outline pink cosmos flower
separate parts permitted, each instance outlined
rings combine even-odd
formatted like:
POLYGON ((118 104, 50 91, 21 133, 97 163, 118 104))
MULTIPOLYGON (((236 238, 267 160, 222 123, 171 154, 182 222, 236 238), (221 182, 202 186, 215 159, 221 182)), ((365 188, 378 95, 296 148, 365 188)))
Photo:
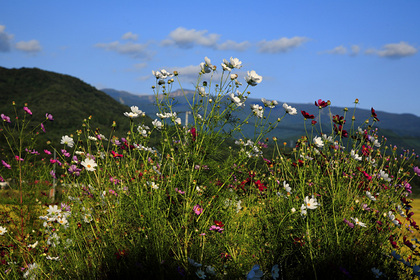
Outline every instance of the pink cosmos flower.
POLYGON ((32 114, 31 110, 27 107, 26 106, 22 109, 24 109, 24 111, 30 115, 32 115, 32 114))
POLYGON ((15 158, 17 161, 24 161, 24 159, 19 157, 20 156, 16 155, 15 158))
POLYGON ((7 116, 3 114, 1 114, 1 117, 3 121, 10 123, 11 121, 10 122, 10 117, 7 116))
POLYGON ((11 169, 11 165, 8 164, 3 160, 1 161, 4 166, 9 169, 11 169))
POLYGON ((194 211, 196 215, 200 215, 203 211, 202 207, 198 204, 193 207, 193 211, 194 211))
POLYGON ((45 149, 44 152, 45 153, 49 155, 51 155, 51 152, 50 151, 45 149))
POLYGON ((416 166, 413 168, 413 170, 418 176, 420 176, 420 168, 416 166))
POLYGON ((42 123, 40 124, 42 131, 43 129, 44 134, 46 131, 44 125, 42 123))
POLYGON ((54 120, 52 115, 48 113, 46 113, 46 119, 51 120, 49 121, 53 121, 54 120))

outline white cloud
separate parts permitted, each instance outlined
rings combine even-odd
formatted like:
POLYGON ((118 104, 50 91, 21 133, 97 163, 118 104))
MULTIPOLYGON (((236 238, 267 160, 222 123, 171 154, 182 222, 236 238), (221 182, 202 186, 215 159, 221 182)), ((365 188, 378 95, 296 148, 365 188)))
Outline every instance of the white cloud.
POLYGON ((392 58, 400 58, 415 55, 418 51, 418 49, 404 42, 399 42, 401 43, 393 43, 384 45, 381 50, 379 50, 372 48, 366 50, 364 54, 370 54, 377 55, 381 57, 392 58))
POLYGON ((152 54, 148 49, 148 44, 133 43, 131 42, 125 43, 121 43, 118 41, 113 41, 115 42, 107 43, 99 43, 95 44, 95 47, 104 49, 108 51, 114 51, 120 54, 127 55, 137 58, 149 58, 153 55, 152 54))
POLYGON ((215 34, 206 34, 209 32, 206 30, 200 30, 198 31, 194 29, 187 30, 186 28, 182 27, 178 27, 178 28, 169 33, 169 39, 162 41, 162 45, 166 46, 169 45, 175 45, 181 48, 191 48, 195 45, 199 45, 207 47, 215 47, 220 36, 221 35, 215 34))
POLYGON ((128 32, 126 33, 122 36, 123 41, 124 40, 128 40, 137 41, 138 39, 138 35, 131 32, 128 32))
POLYGON ((187 49, 196 46, 200 46, 214 49, 219 50, 227 50, 244 51, 249 48, 251 44, 247 40, 239 43, 232 40, 228 40, 222 43, 218 43, 221 36, 220 34, 210 33, 206 30, 187 29, 183 27, 179 27, 169 33, 168 39, 163 40, 161 43, 162 46, 174 46, 187 49))
POLYGON ((290 51, 290 50, 298 47, 309 40, 309 38, 303 37, 298 37, 296 36, 292 38, 287 38, 285 37, 275 40, 268 41, 264 40, 259 42, 258 44, 259 50, 257 50, 261 53, 275 53, 286 52, 290 51))
POLYGON ((243 51, 247 50, 251 45, 248 41, 244 41, 240 43, 230 40, 228 40, 223 43, 218 45, 217 44, 217 49, 222 50, 228 50, 243 51))
POLYGON ((353 56, 354 56, 358 55, 360 51, 360 47, 357 45, 352 45, 351 47, 351 51, 350 55, 353 56))
POLYGON ((401 57, 410 56, 416 54, 418 50, 414 47, 404 42, 399 42, 401 43, 388 44, 384 46, 383 45, 383 50, 377 51, 377 54, 382 57, 401 58, 401 57))
POLYGON ((334 49, 325 51, 324 53, 332 54, 336 54, 343 55, 347 53, 347 48, 342 45, 335 47, 334 49))
POLYGON ((28 41, 21 41, 16 43, 15 48, 21 51, 32 53, 40 52, 42 49, 42 48, 38 40, 32 40, 28 41))
POLYGON ((14 36, 5 32, 6 27, 4 25, 0 25, 0 52, 9 52, 11 48, 11 41, 12 41, 14 36))

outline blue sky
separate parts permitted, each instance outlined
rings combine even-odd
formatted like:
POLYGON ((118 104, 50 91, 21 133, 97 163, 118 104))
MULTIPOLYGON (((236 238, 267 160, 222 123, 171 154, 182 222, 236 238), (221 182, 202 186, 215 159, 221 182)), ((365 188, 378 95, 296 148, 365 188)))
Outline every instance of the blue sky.
POLYGON ((254 70, 263 77, 263 81, 251 90, 251 97, 258 98, 274 99, 280 102, 299 103, 312 103, 317 99, 330 100, 334 106, 352 107, 356 97, 360 100, 359 107, 397 113, 410 113, 420 116, 420 16, 420 1, 358 1, 327 1, 217 1, 99 1, 16 0, 2 2, 0 12, 0 66, 8 68, 33 67, 74 76, 98 88, 112 88, 138 94, 152 94, 151 86, 156 82, 151 70, 177 70, 183 79, 183 88, 191 89, 199 71, 199 63, 204 61, 204 57, 209 57, 220 73, 222 59, 239 58, 243 63, 243 67, 235 71, 242 80, 247 71, 254 70))

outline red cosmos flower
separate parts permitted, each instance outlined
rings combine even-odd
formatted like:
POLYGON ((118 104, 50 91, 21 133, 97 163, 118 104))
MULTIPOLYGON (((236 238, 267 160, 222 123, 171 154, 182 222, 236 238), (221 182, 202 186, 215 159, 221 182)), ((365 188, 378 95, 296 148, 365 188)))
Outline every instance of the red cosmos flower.
POLYGON ((372 150, 373 149, 369 146, 362 145, 362 152, 363 156, 369 156, 372 150))
POLYGON ((189 131, 191 134, 194 142, 196 139, 196 137, 197 135, 195 127, 192 127, 189 131))
POLYGON ((398 249, 399 248, 397 244, 394 240, 394 237, 391 235, 389 238, 389 240, 391 244, 391 245, 393 248, 398 249))
POLYGON ((312 120, 311 123, 313 125, 315 125, 317 122, 318 121, 312 120))
POLYGON ((403 239, 404 244, 410 248, 410 249, 414 249, 416 247, 406 238, 408 237, 404 236, 403 239))
POLYGON ((327 102, 320 99, 317 101, 319 102, 315 101, 315 105, 320 108, 322 108, 326 107, 330 104, 330 100, 327 101, 327 102))
POLYGON ((261 192, 265 190, 266 189, 268 188, 262 184, 260 180, 256 180, 258 181, 255 181, 255 185, 258 186, 259 191, 261 191, 261 192))
POLYGON ((336 123, 335 125, 334 123, 334 131, 338 134, 344 137, 348 137, 348 132, 345 130, 343 130, 343 126, 341 124, 337 127, 336 123))
POLYGON ((224 224, 220 221, 214 220, 214 224, 217 226, 222 228, 223 226, 224 228, 224 224))
POLYGON ((346 122, 346 120, 344 120, 344 116, 335 115, 334 117, 333 115, 333 121, 334 123, 344 125, 346 122))
POLYGON ((315 118, 314 115, 311 115, 304 111, 301 111, 301 112, 304 117, 304 118, 309 119, 314 119, 315 118))
POLYGON ((117 158, 121 158, 124 156, 121 154, 119 154, 114 151, 111 151, 111 153, 115 159, 117 156, 117 158))
POLYGON ((378 120, 377 115, 374 109, 373 108, 372 106, 371 110, 371 114, 373 118, 377 121, 379 121, 379 118, 378 120))

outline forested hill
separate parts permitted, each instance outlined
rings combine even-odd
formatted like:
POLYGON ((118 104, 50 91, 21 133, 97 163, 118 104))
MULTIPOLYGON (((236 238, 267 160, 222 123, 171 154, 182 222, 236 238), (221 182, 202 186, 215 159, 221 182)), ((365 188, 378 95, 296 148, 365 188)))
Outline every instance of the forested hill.
MULTIPOLYGON (((42 137, 42 140, 52 140, 56 143, 64 135, 69 135, 82 128, 83 120, 88 119, 91 115, 90 126, 93 130, 99 128, 101 133, 108 137, 113 121, 117 123, 116 134, 125 134, 129 129, 130 122, 122 113, 130 111, 129 107, 118 102, 103 92, 74 77, 34 68, 9 69, 0 67, 0 113, 10 116, 12 120, 15 116, 15 108, 22 117, 24 104, 27 103, 27 107, 33 112, 31 119, 31 124, 38 124, 46 118, 44 114, 49 113, 53 115, 55 121, 44 124, 48 132, 42 137), (12 105, 13 100, 16 105, 12 105)), ((41 131, 39 135, 43 135, 41 131)))

